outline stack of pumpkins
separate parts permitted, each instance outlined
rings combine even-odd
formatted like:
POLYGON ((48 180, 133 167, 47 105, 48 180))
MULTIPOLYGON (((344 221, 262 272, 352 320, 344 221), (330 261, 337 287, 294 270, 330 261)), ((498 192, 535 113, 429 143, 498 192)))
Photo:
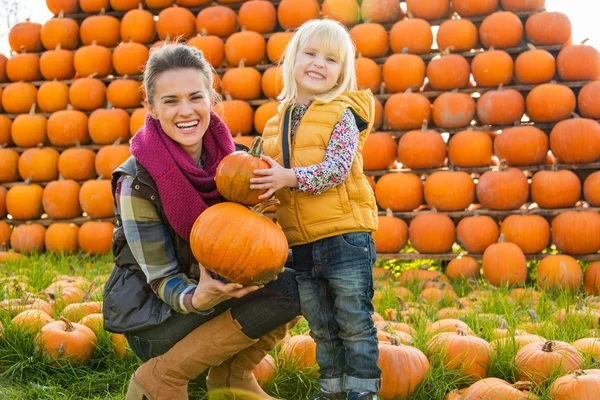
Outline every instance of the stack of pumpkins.
MULTIPOLYGON (((485 216, 487 210, 505 210, 505 217, 532 200, 542 208, 572 208, 581 197, 583 175, 564 170, 538 171, 530 184, 523 171, 539 170, 556 159, 559 165, 595 162, 600 153, 600 82, 594 82, 600 68, 600 54, 588 45, 571 45, 571 25, 565 14, 543 11, 544 0, 417 0, 227 0, 147 0, 47 0, 48 7, 56 16, 42 25, 26 21, 13 26, 8 37, 14 55, 0 58, 0 82, 2 113, 0 120, 0 232, 0 243, 7 242, 17 251, 83 251, 97 254, 109 251, 113 217, 109 175, 130 154, 127 143, 144 121, 140 75, 151 48, 177 38, 201 49, 216 71, 215 89, 225 97, 219 111, 237 141, 249 145, 275 111, 282 84, 277 63, 295 28, 311 18, 330 17, 346 24, 357 47, 356 69, 359 85, 376 93, 376 126, 363 149, 365 171, 380 178, 372 182, 383 215, 388 208, 394 213, 390 221, 384 214, 376 240, 379 253, 397 253, 409 239, 421 253, 448 253, 456 240, 471 253, 480 253, 498 238, 498 221, 485 216), (455 229, 455 222, 445 213, 474 208, 473 203, 484 209, 470 218, 472 230, 455 229), (500 161, 505 160, 498 170, 475 175, 500 161), (435 207, 436 212, 401 213, 435 207), (480 235, 492 229, 482 245, 480 235), (570 118, 578 105, 579 118, 570 118), (397 172, 397 168, 418 170, 397 172)), ((575 255, 599 250, 600 217, 596 212, 571 210, 561 214, 563 228, 556 228, 554 243, 575 255), (571 243, 561 245, 559 235, 571 243), (575 219, 586 221, 585 230, 575 219)), ((549 223, 542 217, 522 216, 529 219, 518 226, 515 235, 522 241, 530 241, 532 229, 543 229, 549 238, 549 223)), ((584 186, 585 199, 592 205, 600 204, 599 176, 589 175, 584 186)), ((548 240, 533 247, 536 254, 548 245, 548 240)))

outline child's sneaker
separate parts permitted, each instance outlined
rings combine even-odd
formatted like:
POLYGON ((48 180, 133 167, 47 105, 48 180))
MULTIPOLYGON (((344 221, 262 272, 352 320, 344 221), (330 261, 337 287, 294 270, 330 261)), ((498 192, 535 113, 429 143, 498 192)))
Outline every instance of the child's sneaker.
POLYGON ((347 398, 347 400, 376 400, 378 399, 376 394, 369 392, 363 392, 359 393, 355 392, 349 392, 347 398))
POLYGON ((314 395, 309 398, 309 400, 346 400, 347 397, 346 392, 334 393, 323 391, 321 391, 321 392, 314 395))

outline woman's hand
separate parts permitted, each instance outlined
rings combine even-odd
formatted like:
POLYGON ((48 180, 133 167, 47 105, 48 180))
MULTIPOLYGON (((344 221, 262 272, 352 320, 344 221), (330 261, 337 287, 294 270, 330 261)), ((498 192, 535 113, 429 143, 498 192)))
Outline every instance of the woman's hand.
POLYGON ((262 176, 259 178, 250 178, 250 189, 267 190, 264 194, 258 196, 258 199, 263 200, 269 199, 278 190, 284 187, 297 187, 298 184, 296 176, 293 170, 284 168, 271 158, 262 154, 261 159, 265 160, 270 165, 269 169, 254 170, 254 174, 262 176))
POLYGON ((264 287, 262 286, 255 286, 245 287, 236 283, 224 283, 218 280, 212 278, 208 271, 200 264, 200 279, 193 295, 192 302, 193 307, 197 310, 202 311, 208 310, 220 303, 231 298, 239 298, 264 287))

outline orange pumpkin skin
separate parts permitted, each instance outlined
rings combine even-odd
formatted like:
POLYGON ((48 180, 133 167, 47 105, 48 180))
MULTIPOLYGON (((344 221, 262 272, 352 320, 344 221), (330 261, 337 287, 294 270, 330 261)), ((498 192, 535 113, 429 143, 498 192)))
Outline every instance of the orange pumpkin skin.
POLYGON ((377 231, 373 232, 373 236, 375 243, 375 248, 378 253, 397 253, 406 245, 408 238, 408 225, 402 220, 391 215, 384 216, 378 216, 379 225, 377 231))
POLYGON ((284 30, 294 29, 299 27, 305 22, 312 19, 319 18, 320 10, 319 2, 316 0, 282 0, 279 5, 277 11, 277 15, 279 23, 284 30))
POLYGON ((485 93, 477 100, 477 114, 479 119, 483 124, 490 125, 510 125, 521 120, 525 110, 525 100, 519 91, 512 89, 501 89, 497 90, 492 90, 485 93))
POLYGON ((79 148, 75 147, 66 149, 60 154, 58 162, 58 169, 61 176, 65 179, 71 179, 76 181, 80 181, 92 179, 96 177, 94 166, 96 154, 93 150, 85 148, 79 148))
MULTIPOLYGON (((11 149, 5 148, 0 148, 0 182, 11 182, 15 181, 19 179, 18 166, 19 154, 15 151, 11 149)), ((394 153, 395 155, 395 148, 394 153)))
POLYGON ((531 180, 531 195, 532 199, 539 207, 551 209, 558 208, 568 208, 574 206, 581 196, 581 183, 577 175, 573 172, 569 170, 562 170, 558 171, 539 171, 534 174, 531 180))
POLYGON ((34 223, 29 223, 20 225, 15 229, 10 238, 11 248, 18 252, 23 253, 44 252, 45 240, 46 228, 40 224, 34 223))
POLYGON ((470 175, 462 171, 437 171, 427 177, 424 186, 424 195, 426 203, 440 211, 458 211, 466 209, 473 201, 475 196, 475 185, 470 175))
POLYGON ((545 5, 545 0, 501 0, 501 4, 503 9, 510 11, 516 12, 529 11, 535 11, 543 9, 545 5))
POLYGON ((583 285, 585 292, 589 295, 597 296, 600 292, 600 262, 596 261, 597 262, 590 263, 585 270, 584 275, 583 285))
POLYGON ((407 92, 405 93, 396 93, 389 97, 384 106, 384 115, 389 129, 398 130, 408 130, 417 129, 422 126, 424 120, 428 122, 431 120, 431 103, 423 94, 407 92))
POLYGON ((407 9, 414 17, 421 18, 428 20, 434 20, 441 19, 445 18, 448 14, 450 9, 450 0, 432 0, 425 2, 418 0, 407 0, 406 3, 407 9))
POLYGON ((386 133, 371 133, 367 138, 363 147, 362 154, 364 159, 363 170, 382 170, 390 168, 393 165, 396 158, 397 147, 396 142, 390 134, 386 133))
POLYGON ((426 20, 418 18, 403 19, 395 24, 390 31, 390 46, 394 53, 401 53, 406 48, 407 52, 411 54, 425 54, 430 52, 433 42, 433 36, 431 26, 426 20))
POLYGON ((6 209, 6 201, 7 189, 1 186, 0 187, 0 218, 4 218, 7 214, 6 209))
POLYGON ((471 95, 465 93, 445 92, 434 100, 432 107, 432 113, 434 124, 439 127, 448 128, 459 128, 468 126, 475 115, 476 109, 476 104, 471 95))
POLYGON ((389 45, 388 33, 382 25, 375 23, 364 23, 354 26, 350 31, 350 36, 356 47, 356 53, 360 54, 364 57, 372 58, 383 57, 388 53, 389 45))
POLYGON ((583 362, 583 358, 574 347, 567 343, 559 341, 548 341, 544 342, 532 343, 518 350, 514 361, 516 369, 516 379, 529 381, 536 385, 540 385, 546 382, 550 375, 556 372, 568 373, 570 371, 581 369, 583 362))
POLYGON ((494 140, 494 151, 499 160, 506 160, 507 165, 535 165, 542 164, 546 158, 549 148, 549 143, 548 136, 545 132, 534 126, 521 126, 504 129, 494 140))
POLYGON ((20 176, 23 180, 30 179, 34 182, 41 182, 54 180, 58 178, 58 163, 59 153, 54 149, 50 147, 44 147, 40 148, 31 148, 24 151, 19 158, 18 168, 20 176))
POLYGON ((13 82, 5 87, 1 94, 2 107, 6 113, 19 114, 28 113, 32 106, 36 101, 38 90, 35 86, 30 83, 24 82, 13 82))
POLYGON ((419 207, 423 201, 423 186, 420 179, 417 175, 410 173, 390 173, 383 176, 377 181, 375 193, 377 202, 380 207, 384 209, 390 209, 393 211, 411 211, 419 207))
POLYGON ((478 86, 485 87, 497 87, 500 85, 507 85, 512 82, 514 67, 514 63, 512 57, 506 52, 502 50, 488 50, 475 56, 471 64, 473 77, 478 86))
POLYGON ((482 206, 491 210, 512 210, 520 208, 528 200, 529 194, 529 185, 525 176, 521 170, 516 168, 509 168, 502 171, 489 171, 483 174, 480 178, 476 188, 477 197, 482 206))
POLYGON ((496 243, 487 247, 483 255, 482 262, 482 268, 485 279, 495 286, 499 286, 519 284, 525 283, 527 276, 527 268, 525 256, 520 248, 515 243, 496 243))
POLYGON ((180 7, 170 7, 162 10, 159 14, 159 18, 156 24, 156 30, 160 39, 165 40, 168 36, 172 39, 179 37, 186 39, 193 37, 196 33, 196 20, 194 14, 188 9, 180 7))
POLYGON ((382 385, 379 394, 382 398, 388 399, 397 398, 406 398, 415 391, 416 387, 420 384, 428 373, 430 368, 430 364, 425 355, 418 349, 413 346, 379 343, 379 357, 378 364, 382 371, 382 385))
POLYGON ((154 39, 156 30, 154 16, 150 11, 139 8, 141 9, 132 9, 126 12, 121 21, 120 30, 120 36, 122 41, 127 42, 131 40, 135 42, 144 44, 152 42, 154 39))
POLYGON ((325 0, 321 6, 321 16, 338 21, 346 27, 351 27, 360 21, 360 10, 358 2, 355 0, 325 0))
POLYGON ((75 180, 59 180, 50 182, 44 189, 42 200, 43 207, 49 218, 54 219, 69 219, 77 217, 81 214, 81 209, 79 205, 79 196, 80 186, 75 180))
POLYGON ((202 9, 198 14, 195 21, 197 31, 202 34, 213 35, 223 38, 230 36, 237 30, 238 22, 238 17, 234 10, 228 7, 219 5, 212 6, 202 9))
POLYGON ((492 157, 492 139, 489 133, 484 131, 466 130, 453 135, 448 142, 448 162, 454 166, 466 168, 486 166, 490 165, 492 157))
POLYGON ((515 243, 526 254, 533 254, 540 253, 549 245, 550 239, 550 226, 547 220, 538 215, 510 215, 501 223, 501 232, 504 236, 506 242, 515 243))
POLYGON ((578 104, 579 110, 582 116, 587 118, 594 119, 600 119, 600 80, 587 83, 580 91, 578 97, 578 104))
POLYGON ((295 360, 297 366, 303 369, 313 368, 317 365, 316 358, 316 344, 312 337, 305 335, 296 335, 293 336, 283 344, 282 350, 287 360, 295 360))
POLYGON ((525 26, 526 34, 529 41, 535 45, 561 45, 567 43, 571 38, 572 29, 570 20, 565 14, 558 12, 541 12, 531 15, 527 20, 525 26))
POLYGON ((6 62, 6 73, 9 79, 14 82, 21 81, 25 81, 27 82, 41 80, 41 75, 39 67, 39 56, 36 54, 20 53, 22 54, 15 54, 6 62))
POLYGON ((45 237, 45 244, 46 250, 54 253, 73 254, 79 249, 78 244, 77 237, 79 229, 77 225, 70 223, 52 223, 47 229, 45 237))
POLYGON ((409 228, 409 238, 412 246, 421 253, 444 253, 450 251, 455 240, 455 226, 451 219, 446 214, 430 213, 418 214, 411 222, 409 228))
POLYGON ((427 66, 427 77, 432 88, 436 90, 449 90, 465 88, 468 86, 470 77, 470 67, 468 62, 463 56, 456 54, 448 54, 441 57, 431 60, 427 66))
POLYGON ((8 191, 6 198, 6 208, 8 213, 16 220, 31 220, 39 218, 43 214, 42 201, 43 190, 41 186, 34 184, 29 185, 20 185, 11 187, 8 191))
POLYGON ((95 159, 95 165, 96 173, 100 176, 108 178, 121 164, 127 160, 131 154, 130 152, 129 145, 125 144, 120 145, 115 145, 103 146, 98 152, 95 159))
POLYGON ((555 125, 550 134, 550 147, 554 156, 562 163, 574 164, 577 163, 590 163, 595 161, 600 155, 600 123, 594 120, 585 118, 575 118, 561 121, 555 125))
POLYGON ((114 216, 112 189, 111 186, 111 181, 107 179, 100 180, 88 180, 82 184, 79 194, 79 202, 83 211, 87 213, 92 218, 106 218, 114 216))
POLYGON ((541 260, 537 269, 537 283, 539 287, 546 289, 557 289, 563 291, 569 291, 574 292, 578 290, 582 283, 583 279, 583 275, 581 267, 576 259, 567 255, 551 255, 541 260))
POLYGON ((69 88, 64 82, 53 81, 49 82, 44 82, 39 88, 37 95, 37 104, 42 112, 51 113, 58 111, 65 110, 69 104, 68 95, 69 88))
POLYGON ((62 310, 61 315, 68 319, 72 321, 81 321, 85 316, 96 313, 102 313, 102 302, 98 301, 91 301, 93 302, 74 303, 67 306, 62 310))
POLYGON ((114 226, 111 222, 89 221, 81 225, 78 234, 78 243, 82 252, 94 255, 108 254, 111 250, 112 242, 112 235, 114 226))
POLYGON ((556 62, 559 77, 564 81, 580 81, 595 80, 600 78, 600 52, 592 46, 583 44, 567 46, 563 48, 558 55, 556 62))
MULTIPOLYGON (((592 206, 596 207, 600 205, 600 171, 596 171, 588 176, 585 181, 583 187, 583 191, 585 200, 592 206)), ((0 215, 2 214, 0 211, 0 215)))
POLYGON ((269 60, 274 63, 278 63, 283 56, 285 48, 290 41, 293 36, 293 32, 274 32, 269 38, 267 42, 267 46, 266 50, 267 54, 269 60))
POLYGON ((12 319, 11 323, 16 327, 28 333, 33 333, 40 330, 44 326, 49 323, 53 322, 54 320, 47 312, 37 309, 29 309, 31 310, 26 310, 19 313, 12 319))
POLYGON ((546 50, 533 48, 521 54, 516 58, 515 65, 515 78, 522 84, 540 84, 549 82, 554 78, 556 71, 556 62, 553 55, 546 50))
POLYGON ((456 370, 467 377, 473 379, 482 379, 487 377, 488 372, 491 362, 491 348, 488 342, 481 338, 475 336, 467 335, 465 331, 459 329, 458 332, 443 332, 433 337, 427 344, 428 351, 435 357, 441 359, 445 368, 452 370, 456 370))
POLYGON ((413 169, 424 169, 442 167, 446 158, 446 145, 440 133, 436 131, 423 129, 410 131, 403 135, 398 143, 398 152, 397 150, 398 159, 404 166, 413 169))
POLYGON ((268 201, 259 204, 252 210, 235 203, 220 203, 210 207, 201 214, 195 222, 190 235, 190 246, 197 261, 206 268, 233 282, 239 283, 245 286, 264 284, 274 279, 281 270, 287 258, 288 250, 287 240, 283 231, 270 220, 262 215, 264 208, 272 204, 268 201), (216 243, 227 243, 230 248, 227 252, 233 256, 225 259, 214 251, 216 243), (231 249, 233 236, 239 245, 231 249))
POLYGON ((470 253, 482 254, 487 247, 497 242, 500 232, 498 225, 490 216, 472 216, 461 219, 457 225, 457 242, 470 253))
POLYGON ((520 389, 517 384, 512 385, 504 380, 497 378, 486 378, 478 381, 466 389, 460 391, 459 397, 452 397, 446 400, 480 399, 493 400, 505 400, 509 399, 520 400, 533 400, 538 398, 528 392, 520 389))
POLYGON ((250 31, 243 31, 232 34, 225 42, 225 54, 228 64, 237 66, 245 58, 245 66, 253 66, 262 62, 266 55, 266 42, 262 35, 256 32, 250 31))
POLYGON ((426 65, 422 58, 413 54, 394 54, 387 58, 382 68, 382 75, 388 92, 393 93, 403 92, 410 88, 416 92, 423 84, 426 73, 426 65))
MULTIPOLYGON (((458 257, 450 261, 446 269, 446 274, 450 280, 456 281, 474 279, 479 279, 481 266, 474 258, 467 256, 462 257, 458 257)), ((458 234, 458 227, 457 232, 458 234)))
POLYGON ((274 31, 277 23, 276 9, 274 5, 269 2, 255 0, 251 0, 243 3, 238 12, 239 24, 243 28, 261 33, 269 33, 274 31))
POLYGON ((470 17, 487 15, 492 13, 496 11, 498 7, 498 0, 453 0, 452 5, 453 9, 462 17, 470 17))
POLYGON ((596 253, 600 248, 600 216, 597 212, 589 210, 585 211, 578 211, 564 211, 553 219, 552 224, 552 241, 561 252, 572 254, 585 254, 596 253))
POLYGON ((361 3, 361 17, 364 22, 368 20, 374 23, 386 24, 398 21, 402 15, 402 11, 399 2, 392 0, 363 0, 361 3))
POLYGON ((91 329, 84 325, 71 322, 65 318, 61 317, 61 321, 52 322, 44 326, 36 338, 36 342, 41 348, 44 354, 51 360, 67 360, 74 363, 84 363, 90 360, 93 354, 97 340, 96 336, 91 329))
POLYGON ((277 365, 275 361, 271 355, 267 354, 254 368, 252 371, 260 386, 263 387, 277 376, 277 365))
POLYGON ((458 20, 448 20, 443 22, 440 26, 436 40, 440 51, 444 51, 448 48, 452 47, 452 51, 459 52, 469 51, 473 48, 477 48, 478 38, 478 31, 476 26, 470 21, 466 19, 460 19, 458 20))
POLYGON ((254 189, 250 190, 250 179, 258 176, 253 173, 257 169, 269 169, 269 164, 260 158, 262 151, 262 137, 256 137, 251 148, 248 152, 244 151, 236 151, 223 158, 219 164, 216 171, 216 183, 218 191, 228 200, 237 203, 249 206, 257 205, 261 200, 257 197, 267 192, 254 189))
POLYGON ((8 40, 11 50, 18 53, 23 49, 27 52, 38 52, 43 50, 43 48, 40 35, 42 27, 40 23, 26 21, 17 23, 11 27, 8 33, 8 40))
POLYGON ((558 400, 566 400, 575 397, 580 400, 592 400, 600 398, 600 375, 598 369, 593 369, 589 370, 578 370, 571 374, 562 376, 556 379, 552 384, 550 391, 551 398, 558 400))
POLYGON ((494 47, 498 49, 517 47, 521 41, 523 36, 523 25, 519 17, 512 12, 504 11, 498 11, 485 18, 481 24, 479 32, 481 42, 485 48, 494 47))

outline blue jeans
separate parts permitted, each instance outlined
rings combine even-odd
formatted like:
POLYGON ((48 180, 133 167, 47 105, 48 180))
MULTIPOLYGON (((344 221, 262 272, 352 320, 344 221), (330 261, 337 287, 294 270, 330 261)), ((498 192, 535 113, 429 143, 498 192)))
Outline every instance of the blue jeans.
POLYGON ((374 294, 372 268, 377 258, 371 234, 366 232, 355 232, 327 238, 308 244, 293 247, 293 260, 300 296, 301 310, 310 327, 310 333, 317 345, 317 361, 320 368, 320 385, 323 390, 336 393, 345 391, 378 393, 381 383, 381 371, 378 365, 378 341, 372 317, 374 311, 372 300, 374 294))

